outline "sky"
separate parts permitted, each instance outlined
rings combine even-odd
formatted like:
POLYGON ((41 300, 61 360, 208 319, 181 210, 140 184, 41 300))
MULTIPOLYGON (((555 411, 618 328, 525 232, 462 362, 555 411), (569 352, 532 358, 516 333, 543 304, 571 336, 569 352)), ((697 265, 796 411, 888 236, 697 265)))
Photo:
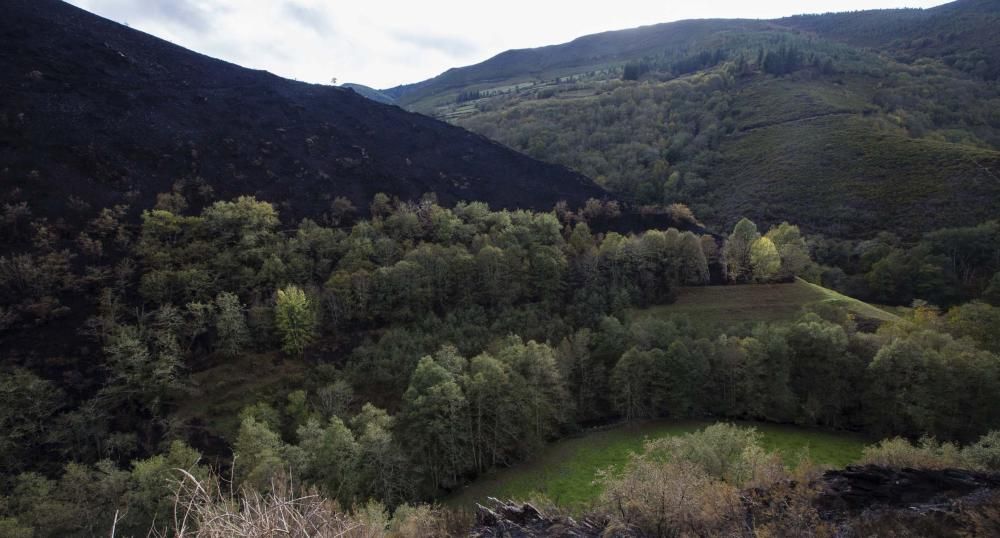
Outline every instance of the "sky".
POLYGON ((590 2, 583 0, 292 0, 68 0, 74 5, 204 54, 245 66, 312 83, 355 82, 382 89, 428 79, 450 68, 474 64, 506 50, 558 44, 592 33, 693 18, 775 18, 794 14, 899 7, 931 7, 945 0, 683 0, 621 0, 590 2))

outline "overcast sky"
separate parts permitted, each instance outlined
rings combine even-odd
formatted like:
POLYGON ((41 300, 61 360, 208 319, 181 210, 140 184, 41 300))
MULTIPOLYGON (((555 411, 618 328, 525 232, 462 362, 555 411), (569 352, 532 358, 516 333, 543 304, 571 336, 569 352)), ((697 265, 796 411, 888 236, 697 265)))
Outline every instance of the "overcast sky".
POLYGON ((692 18, 772 18, 794 14, 896 7, 931 7, 945 0, 615 0, 590 3, 585 0, 276 0, 69 0, 72 4, 194 50, 252 68, 265 69, 281 76, 325 84, 335 77, 341 82, 359 82, 379 89, 427 79, 453 67, 477 63, 507 49, 532 47, 561 43, 586 34, 692 18))

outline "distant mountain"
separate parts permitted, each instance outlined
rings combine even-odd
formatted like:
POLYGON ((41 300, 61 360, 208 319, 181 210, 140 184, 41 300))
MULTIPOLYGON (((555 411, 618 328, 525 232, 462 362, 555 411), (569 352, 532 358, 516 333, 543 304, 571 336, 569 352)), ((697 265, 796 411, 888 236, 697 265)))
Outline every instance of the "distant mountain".
POLYGON ((692 20, 591 35, 564 44, 502 53, 480 64, 450 70, 428 81, 382 90, 402 106, 459 124, 535 157, 567 166, 591 177, 623 199, 639 203, 686 203, 711 227, 723 232, 743 215, 766 224, 790 219, 812 232, 863 238, 885 229, 911 238, 936 227, 969 225, 1000 216, 1000 31, 1000 1, 961 0, 929 10, 910 9, 799 16, 776 20, 692 20))
POLYGON ((365 97, 384 104, 394 105, 397 102, 393 98, 378 90, 364 85, 351 83, 346 83, 341 85, 342 88, 348 88, 365 97))
POLYGON ((439 104, 441 95, 452 97, 463 90, 484 85, 490 89, 504 84, 513 84, 545 78, 574 75, 586 71, 598 70, 617 66, 624 62, 670 48, 687 48, 705 35, 720 31, 760 30, 768 26, 766 22, 743 20, 692 20, 646 26, 632 29, 599 33, 578 38, 568 43, 537 48, 509 50, 478 64, 466 67, 450 69, 444 73, 427 81, 381 90, 402 105, 426 112, 429 103, 439 104))
POLYGON ((578 205, 590 197, 602 197, 606 193, 583 176, 556 165, 541 163, 461 128, 366 99, 350 89, 300 83, 206 57, 55 0, 5 0, 0 25, 0 196, 12 205, 23 201, 34 216, 71 220, 76 213, 91 219, 102 208, 128 203, 132 216, 153 205, 159 192, 182 191, 193 205, 248 194, 276 203, 285 218, 316 217, 328 209, 334 197, 345 196, 364 209, 376 192, 385 192, 408 200, 433 191, 444 204, 466 199, 485 201, 496 207, 550 208, 560 199, 578 205))

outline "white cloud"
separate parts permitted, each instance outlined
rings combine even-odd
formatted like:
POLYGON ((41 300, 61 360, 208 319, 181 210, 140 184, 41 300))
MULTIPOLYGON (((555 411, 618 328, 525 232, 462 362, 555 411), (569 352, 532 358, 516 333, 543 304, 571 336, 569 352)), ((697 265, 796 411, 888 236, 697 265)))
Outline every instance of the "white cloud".
POLYGON ((502 2, 470 2, 466 0, 421 0, 372 2, 336 0, 68 0, 78 6, 197 51, 252 68, 264 69, 283 76, 313 82, 329 82, 331 77, 381 88, 427 79, 450 68, 479 62, 507 49, 533 47, 561 43, 586 34, 691 18, 772 18, 794 14, 896 7, 932 7, 944 0, 771 0, 748 2, 744 0, 675 1, 621 0, 591 4, 577 0, 506 0, 502 2))

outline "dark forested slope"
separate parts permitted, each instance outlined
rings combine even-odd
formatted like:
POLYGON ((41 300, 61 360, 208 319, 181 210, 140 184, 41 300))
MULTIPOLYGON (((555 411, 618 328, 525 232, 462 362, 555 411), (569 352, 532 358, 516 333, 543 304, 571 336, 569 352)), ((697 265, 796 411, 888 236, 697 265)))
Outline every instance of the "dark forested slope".
POLYGON ((350 90, 299 83, 206 57, 55 0, 6 0, 0 24, 0 196, 13 203, 26 202, 33 215, 63 218, 128 203, 133 211, 152 206, 157 194, 177 190, 195 204, 249 193, 273 202, 288 216, 320 216, 335 196, 344 196, 363 208, 377 191, 410 198, 434 191, 444 203, 476 199, 501 207, 551 208, 559 199, 577 203, 604 193, 587 179, 564 168, 535 161, 470 132, 422 116, 370 101, 350 90))

